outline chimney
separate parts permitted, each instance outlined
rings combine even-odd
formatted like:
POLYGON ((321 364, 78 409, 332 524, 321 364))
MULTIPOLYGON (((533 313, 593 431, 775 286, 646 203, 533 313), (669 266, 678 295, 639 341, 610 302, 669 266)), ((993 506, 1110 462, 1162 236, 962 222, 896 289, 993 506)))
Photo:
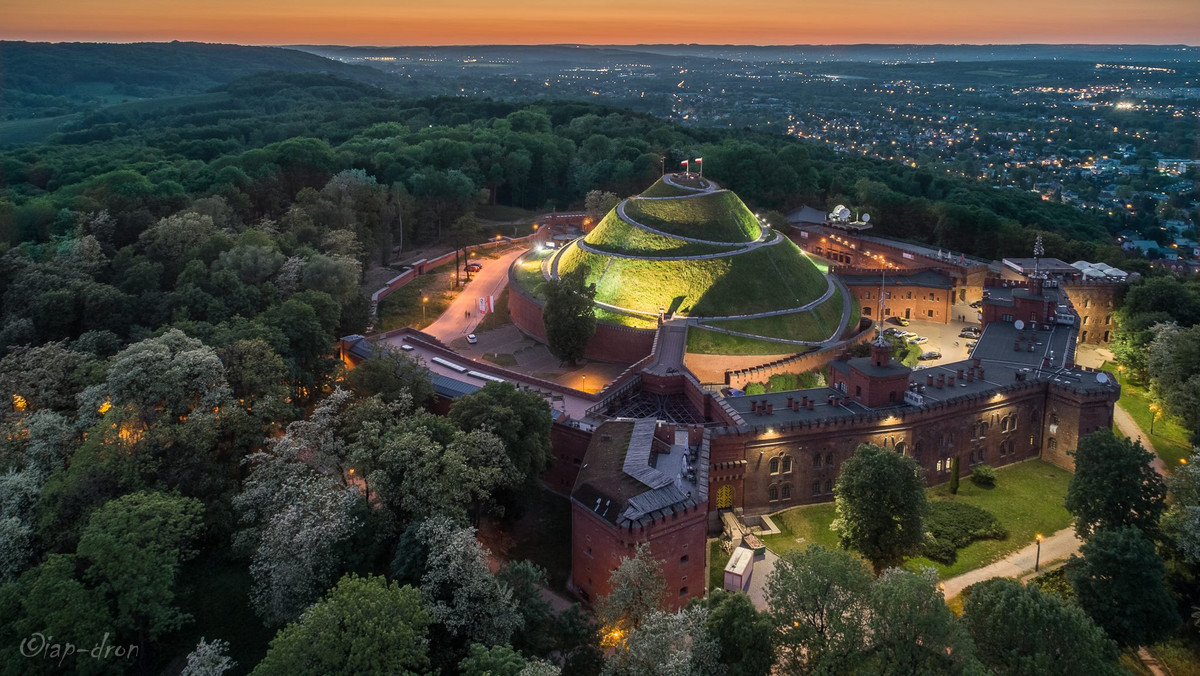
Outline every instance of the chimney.
POLYGON ((757 412, 757 407, 758 405, 756 401, 752 400, 751 399, 750 406, 750 412, 755 413, 757 412))
POLYGON ((766 414, 769 415, 773 415, 773 404, 767 402, 766 407, 766 414))
POLYGON ((945 374, 938 374, 936 382, 936 387, 939 389, 943 389, 945 382, 945 374))
POLYGON ((926 377, 926 385, 931 387, 934 383, 934 375, 932 374, 927 374, 926 377))
POLYGON ((980 380, 984 379, 984 368, 980 365, 977 370, 977 375, 980 380))
POLYGON ((975 373, 973 368, 972 370, 968 371, 966 376, 967 382, 973 382, 975 377, 975 373))
POLYGON ((955 384, 955 377, 956 376, 953 375, 949 376, 947 385, 952 388, 955 384))
POLYGON ((964 369, 962 368, 958 368, 956 374, 957 377, 960 381, 964 376, 964 369))
POLYGON ((1019 340, 1018 341, 1014 341, 1014 351, 1020 351, 1021 347, 1019 340))
POLYGON ((786 404, 788 408, 791 408, 793 403, 793 396, 787 396, 786 400, 786 404))
POLYGON ((802 395, 801 405, 807 407, 809 401, 809 397, 806 395, 802 395))
POLYGON ((981 359, 977 357, 972 359, 973 365, 977 367, 981 366, 981 359))
POLYGON ((807 405, 807 409, 810 411, 814 410, 814 400, 812 399, 808 399, 807 405))

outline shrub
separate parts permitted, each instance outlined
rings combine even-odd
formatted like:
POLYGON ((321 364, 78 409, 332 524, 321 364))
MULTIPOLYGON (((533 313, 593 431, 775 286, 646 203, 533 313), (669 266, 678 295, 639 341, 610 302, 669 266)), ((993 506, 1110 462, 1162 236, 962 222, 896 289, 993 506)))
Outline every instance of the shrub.
POLYGON ((773 392, 795 390, 799 388, 799 379, 796 373, 781 373, 770 376, 768 383, 769 390, 773 392))
POLYGON ((1005 539, 1008 535, 1006 530, 990 512, 970 504, 950 501, 932 501, 930 505, 929 513, 925 520, 927 536, 922 552, 927 558, 949 566, 956 560, 956 551, 977 540, 988 539, 1005 539))
POLYGON ((1063 602, 1074 603, 1076 599, 1075 591, 1066 575, 1068 565, 1042 574, 1032 580, 1030 584, 1038 587, 1042 593, 1056 597, 1063 602))
POLYGON ((972 471, 970 478, 975 485, 985 488, 991 488, 995 487, 997 477, 994 469, 987 465, 978 465, 972 471))
POLYGON ((825 381, 821 374, 817 371, 808 371, 798 374, 799 388, 804 389, 820 387, 825 386, 825 381))
POLYGON ((760 395, 766 393, 766 388, 764 384, 756 382, 752 382, 747 384, 744 391, 746 395, 760 395))

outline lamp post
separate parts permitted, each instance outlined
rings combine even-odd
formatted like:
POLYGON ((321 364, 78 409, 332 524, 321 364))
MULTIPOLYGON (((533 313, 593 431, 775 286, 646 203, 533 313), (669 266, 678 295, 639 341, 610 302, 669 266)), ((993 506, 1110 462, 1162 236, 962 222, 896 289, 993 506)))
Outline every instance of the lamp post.
POLYGON ((426 312, 427 304, 429 300, 428 296, 422 297, 423 323, 427 321, 426 312))
POLYGON ((582 383, 581 390, 586 393, 587 392, 586 385, 586 375, 582 375, 582 383))
POLYGON ((1118 365, 1118 385, 1123 385, 1121 380, 1125 367, 1124 365, 1118 365))
POLYGON ((1157 403, 1151 403, 1149 406, 1149 410, 1151 414, 1151 425, 1150 434, 1153 435, 1154 433, 1154 424, 1157 419, 1161 416, 1161 409, 1157 403))
POLYGON ((1040 565, 1040 546, 1044 536, 1040 533, 1036 535, 1036 543, 1037 547, 1035 559, 1035 573, 1039 571, 1040 565))

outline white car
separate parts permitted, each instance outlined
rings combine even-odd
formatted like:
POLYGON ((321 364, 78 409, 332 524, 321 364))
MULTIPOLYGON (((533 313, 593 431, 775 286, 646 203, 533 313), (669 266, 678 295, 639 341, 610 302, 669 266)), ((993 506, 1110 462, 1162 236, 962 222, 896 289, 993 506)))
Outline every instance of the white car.
POLYGON ((909 338, 908 342, 916 344, 924 344, 929 340, 925 337, 919 335, 909 338))
POLYGON ((478 341, 476 334, 472 333, 467 335, 467 342, 470 344, 476 344, 478 341))

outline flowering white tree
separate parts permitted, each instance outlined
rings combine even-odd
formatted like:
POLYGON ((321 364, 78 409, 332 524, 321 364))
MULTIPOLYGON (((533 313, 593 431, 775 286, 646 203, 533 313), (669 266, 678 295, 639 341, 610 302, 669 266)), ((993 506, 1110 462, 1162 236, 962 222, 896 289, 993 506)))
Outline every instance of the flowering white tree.
POLYGON ((236 666, 236 662, 228 656, 229 643, 219 638, 209 642, 202 637, 196 647, 187 657, 187 663, 183 669, 180 676, 221 676, 226 672, 236 666))

